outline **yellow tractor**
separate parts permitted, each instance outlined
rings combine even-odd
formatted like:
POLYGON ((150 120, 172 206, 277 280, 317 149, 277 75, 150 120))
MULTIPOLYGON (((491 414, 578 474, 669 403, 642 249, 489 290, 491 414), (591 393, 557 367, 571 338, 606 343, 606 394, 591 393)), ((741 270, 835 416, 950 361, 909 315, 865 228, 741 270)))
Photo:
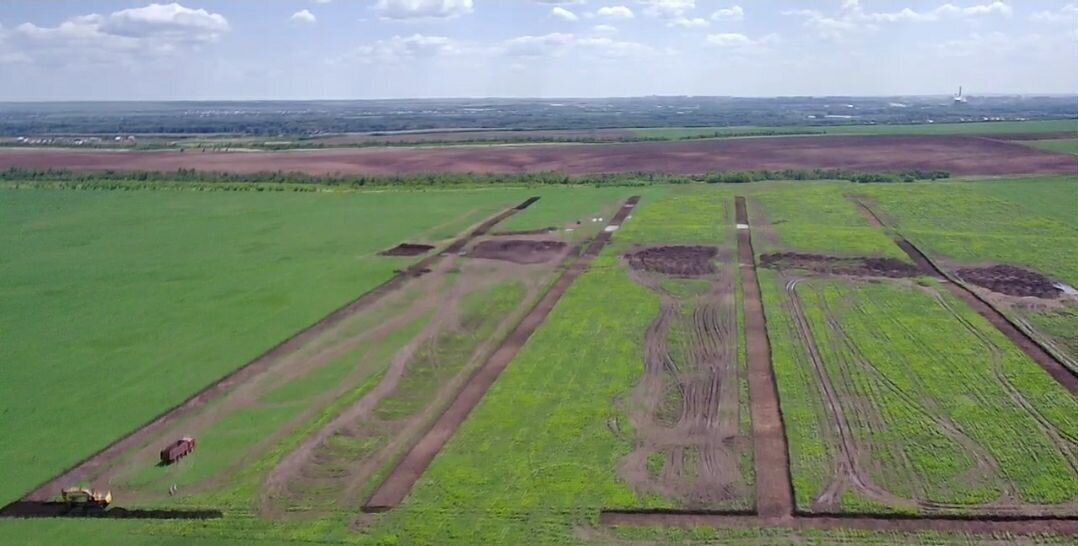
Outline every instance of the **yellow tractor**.
POLYGON ((103 492, 84 488, 73 487, 62 490, 61 494, 63 501, 73 508, 95 508, 104 509, 108 507, 112 500, 112 496, 110 491, 103 492))

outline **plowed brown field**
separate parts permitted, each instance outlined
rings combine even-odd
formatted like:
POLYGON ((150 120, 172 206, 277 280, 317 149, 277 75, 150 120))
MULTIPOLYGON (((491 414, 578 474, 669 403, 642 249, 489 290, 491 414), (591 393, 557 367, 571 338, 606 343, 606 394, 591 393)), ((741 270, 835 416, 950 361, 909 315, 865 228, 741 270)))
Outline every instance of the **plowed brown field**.
POLYGON ((390 175, 441 172, 497 174, 554 171, 577 174, 625 172, 659 172, 689 174, 725 170, 839 168, 862 170, 930 169, 948 171, 957 175, 1078 173, 1078 156, 1057 154, 1006 142, 963 136, 811 136, 807 137, 754 138, 598 145, 553 145, 378 149, 343 149, 275 152, 131 152, 37 149, 0 149, 0 170, 12 167, 85 171, 172 171, 180 168, 237 173, 273 171, 302 172, 312 174, 390 175))

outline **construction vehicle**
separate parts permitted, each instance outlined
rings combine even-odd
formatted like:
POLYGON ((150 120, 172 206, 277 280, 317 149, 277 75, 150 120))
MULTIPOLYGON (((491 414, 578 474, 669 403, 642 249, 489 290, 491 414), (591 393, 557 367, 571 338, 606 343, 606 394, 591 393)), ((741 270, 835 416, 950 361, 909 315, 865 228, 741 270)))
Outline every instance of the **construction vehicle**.
POLYGON ((76 487, 61 490, 61 494, 63 501, 72 507, 97 508, 103 509, 108 507, 112 500, 111 491, 100 491, 76 487))
POLYGON ((191 453, 196 448, 196 442, 194 438, 189 436, 185 436, 161 450, 160 455, 161 465, 168 465, 172 464, 191 453))

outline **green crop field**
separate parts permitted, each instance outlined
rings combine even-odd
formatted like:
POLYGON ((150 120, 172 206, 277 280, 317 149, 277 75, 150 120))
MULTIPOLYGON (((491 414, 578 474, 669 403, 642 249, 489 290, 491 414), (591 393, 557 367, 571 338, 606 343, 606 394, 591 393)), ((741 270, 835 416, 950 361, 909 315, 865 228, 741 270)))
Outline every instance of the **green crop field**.
MULTIPOLYGON (((890 545, 979 546, 1072 544, 1074 537, 891 531, 613 527, 598 524, 601 509, 753 509, 756 486, 746 359, 743 298, 735 251, 734 195, 747 196, 756 255, 786 251, 841 257, 886 257, 909 263, 886 229, 871 225, 853 199, 861 199, 946 268, 1002 262, 1029 268, 1076 285, 1078 224, 1066 198, 1078 191, 1075 176, 899 184, 855 184, 841 181, 367 192, 245 192, 14 190, 0 193, 0 301, 15 312, 0 314, 0 361, 22 363, 0 370, 0 405, 7 448, 0 450, 0 481, 8 501, 373 286, 416 258, 385 258, 375 253, 404 241, 442 244, 489 216, 534 194, 543 199, 494 228, 494 233, 561 228, 545 236, 574 246, 597 234, 629 194, 644 197, 605 249, 577 279, 421 476, 401 505, 382 514, 361 514, 363 502, 511 328, 563 270, 554 262, 541 266, 452 255, 381 304, 356 314, 297 349, 277 366, 101 468, 124 509, 217 509, 224 517, 204 520, 0 519, 0 544, 222 544, 226 546, 557 544, 890 545), (721 499, 692 496, 704 449, 672 433, 690 405, 682 390, 666 390, 651 423, 641 394, 657 349, 677 370, 660 377, 685 387, 698 372, 693 359, 730 354, 734 397, 733 458, 721 458, 731 480, 721 499), (631 270, 623 254, 663 245, 707 245, 719 249, 710 277, 685 278, 631 270), (198 430, 199 450, 175 467, 152 467, 159 441, 190 428, 198 430), (717 321, 717 348, 701 352, 693 325, 717 321), (289 461, 316 437, 308 457, 289 461)), ((798 508, 809 511, 1007 515, 1033 509, 1073 516, 1078 500, 1078 401, 975 312, 929 278, 870 279, 758 268, 798 508), (852 445, 856 479, 836 470, 852 445), (825 404, 828 389, 837 394, 842 421, 825 404), (851 440, 838 442, 836 422, 851 440)), ((999 303, 1066 351, 1078 348, 1078 307, 1065 300, 1026 308, 1002 298, 999 303)), ((1049 131, 1049 123, 1010 127, 1015 132, 1049 131)))
POLYGON ((1054 139, 1030 141, 1021 141, 1020 143, 1031 146, 1035 148, 1051 151, 1078 155, 1078 138, 1068 138, 1064 139, 1054 139))
MULTIPOLYGON (((949 294, 925 287, 892 283, 864 284, 820 280, 797 284, 797 296, 824 365, 823 375, 837 394, 845 414, 845 424, 823 408, 821 380, 806 376, 805 371, 812 368, 807 354, 775 360, 784 405, 816 405, 815 418, 787 424, 799 507, 811 511, 832 478, 838 459, 851 456, 864 467, 859 479, 879 487, 881 491, 858 492, 850 484, 831 510, 871 511, 913 511, 951 507, 960 513, 975 510, 977 505, 995 502, 1009 489, 1017 495, 1009 503, 1047 505, 1066 503, 1078 496, 1078 476, 1062 454, 1073 448, 1055 443, 1078 433, 1078 402, 990 326, 949 294), (850 427, 853 454, 846 454, 827 433, 835 426, 850 427), (1020 434, 1023 442, 1011 441, 1020 434)), ((769 285, 772 318, 785 314, 774 281, 769 285)))
MULTIPOLYGON (((1071 286, 1078 286, 1078 255, 1072 251, 1078 239, 1078 197, 1078 177, 1042 177, 1038 178, 931 184, 918 183, 907 185, 865 188, 863 193, 877 200, 880 212, 891 218, 894 227, 949 270, 1002 263, 1025 268, 1071 286)), ((1058 348, 1057 354, 1078 370, 1078 356, 1072 333, 1078 330, 1078 303, 1063 297, 1049 305, 1024 299, 990 295, 1007 315, 1028 323, 1028 329, 1058 348)))

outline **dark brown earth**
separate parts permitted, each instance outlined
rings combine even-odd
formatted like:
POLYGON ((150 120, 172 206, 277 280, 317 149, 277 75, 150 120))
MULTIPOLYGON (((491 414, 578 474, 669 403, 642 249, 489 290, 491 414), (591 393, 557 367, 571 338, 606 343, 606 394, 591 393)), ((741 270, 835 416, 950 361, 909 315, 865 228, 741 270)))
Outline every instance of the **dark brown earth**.
MULTIPOLYGON (((581 256, 558 280, 469 381, 462 391, 430 429, 412 448, 378 487, 363 508, 363 512, 382 512, 399 505, 431 462, 464 421, 486 392, 535 331, 542 323, 561 297, 590 264, 611 238, 612 231, 603 231, 593 239, 581 256)), ((610 226, 619 226, 631 212, 640 198, 635 196, 629 198, 610 222, 610 226)))
POLYGON ((920 270, 913 264, 892 258, 868 257, 839 257, 811 254, 788 252, 760 255, 760 265, 767 268, 780 270, 793 269, 798 269, 830 274, 856 276, 871 276, 895 278, 911 277, 921 275, 920 270))
POLYGON ((12 167, 85 171, 173 171, 180 169, 242 173, 273 171, 302 172, 310 174, 393 175, 439 172, 504 174, 555 171, 573 174, 629 172, 658 172, 693 174, 724 170, 838 168, 858 170, 898 170, 905 169, 944 170, 956 175, 1029 174, 1065 174, 1078 172, 1078 156, 1057 154, 1007 142, 967 136, 805 136, 594 145, 556 145, 383 149, 340 149, 270 152, 148 152, 39 149, 0 149, 0 170, 12 167))
POLYGON ((683 277, 705 275, 716 272, 712 260, 718 255, 718 248, 706 246, 661 246, 647 248, 631 253, 626 256, 632 268, 639 271, 645 271, 683 277))
POLYGON ((378 254, 385 256, 416 256, 425 254, 435 248, 431 245, 408 243, 403 243, 378 254))
POLYGON ((508 240, 494 239, 480 242, 467 254, 474 258, 501 260, 524 264, 534 264, 547 262, 559 256, 567 246, 565 242, 545 240, 508 240))
MULTIPOLYGON (((295 334, 233 372, 207 387, 101 450, 83 460, 29 492, 19 500, 0 509, 0 517, 8 516, 18 502, 37 501, 48 501, 62 488, 82 481, 107 465, 117 456, 144 443, 166 426, 196 411, 236 387, 264 372, 279 358, 291 352, 345 319, 371 306, 389 294, 401 288, 417 271, 428 270, 441 259, 441 254, 425 258, 391 279, 331 313, 317 322, 295 334)), ((448 248, 460 250, 476 237, 485 235, 493 226, 535 202, 539 198, 533 197, 486 220, 472 231, 455 240, 448 248)))
POLYGON ((1011 265, 1001 264, 988 267, 959 269, 955 274, 962 280, 998 293, 1021 297, 1033 297, 1045 299, 1053 299, 1058 297, 1062 292, 1050 279, 1039 273, 1011 265))

